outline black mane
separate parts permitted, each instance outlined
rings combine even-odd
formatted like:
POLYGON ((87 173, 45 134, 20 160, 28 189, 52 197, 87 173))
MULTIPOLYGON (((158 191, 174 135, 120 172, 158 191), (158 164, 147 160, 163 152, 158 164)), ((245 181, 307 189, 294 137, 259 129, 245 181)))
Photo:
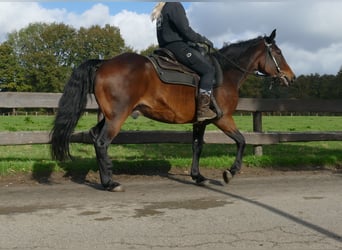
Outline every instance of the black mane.
POLYGON ((234 63, 238 63, 241 56, 245 53, 247 49, 256 45, 260 42, 261 39, 265 38, 260 36, 259 37, 245 41, 241 41, 223 46, 223 47, 214 54, 215 56, 218 60, 222 68, 225 69, 232 66, 232 63, 229 61, 233 61, 234 63))

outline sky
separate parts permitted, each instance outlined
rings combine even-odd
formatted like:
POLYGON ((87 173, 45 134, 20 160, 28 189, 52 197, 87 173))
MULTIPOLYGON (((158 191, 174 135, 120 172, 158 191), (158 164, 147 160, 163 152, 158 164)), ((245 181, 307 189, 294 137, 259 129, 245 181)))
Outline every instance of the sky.
MULTIPOLYGON (((276 40, 290 66, 297 75, 306 74, 331 74, 336 75, 342 66, 342 17, 341 13, 342 7, 342 1, 324 0, 280 0, 276 1, 240 0, 230 0, 223 2, 183 2, 191 26, 194 30, 210 39, 214 44, 216 48, 221 48, 224 43, 235 42, 254 38, 261 35, 269 35, 275 27, 277 31, 276 40)), ((0 1, 0 42, 5 41, 8 33, 27 27, 29 23, 38 22, 55 23, 64 23, 77 28, 109 24, 118 27, 127 45, 138 51, 145 49, 152 44, 157 44, 155 26, 150 19, 150 13, 156 2, 118 2, 116 1, 100 1, 39 1, 35 2, 21 1, 0 1)))

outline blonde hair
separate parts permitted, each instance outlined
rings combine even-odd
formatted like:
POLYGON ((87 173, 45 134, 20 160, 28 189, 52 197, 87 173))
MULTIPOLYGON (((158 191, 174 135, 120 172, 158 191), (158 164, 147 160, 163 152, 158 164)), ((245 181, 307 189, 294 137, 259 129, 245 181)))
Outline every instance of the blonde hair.
POLYGON ((152 22, 157 19, 158 19, 161 14, 161 12, 166 2, 158 2, 155 6, 151 14, 151 18, 152 22))

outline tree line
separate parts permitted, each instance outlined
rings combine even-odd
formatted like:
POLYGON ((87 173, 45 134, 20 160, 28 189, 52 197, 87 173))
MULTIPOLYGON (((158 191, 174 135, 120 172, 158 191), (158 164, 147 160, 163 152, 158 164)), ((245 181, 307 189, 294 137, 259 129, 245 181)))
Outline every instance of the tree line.
POLYGON ((335 75, 330 75, 326 74, 322 75, 317 74, 304 75, 300 75, 295 81, 295 82, 288 87, 285 87, 279 84, 277 80, 268 78, 253 77, 249 77, 245 83, 242 86, 240 90, 240 97, 261 98, 273 98, 277 99, 282 98, 307 99, 342 99, 342 69, 335 75))
MULTIPOLYGON (((107 59, 127 51, 134 51, 134 49, 127 45, 121 35, 119 28, 108 24, 103 27, 96 25, 86 28, 82 27, 78 29, 62 23, 32 23, 26 27, 8 34, 7 39, 0 44, 0 91, 45 92, 62 92, 65 84, 71 73, 72 69, 86 60, 94 58, 101 59, 107 59)), ((323 75, 315 74, 299 76, 293 85, 287 88, 280 85, 272 79, 252 76, 241 86, 240 97, 268 98, 329 99, 342 99, 342 67, 336 75, 323 75)), ((145 55, 151 53, 156 46, 152 45, 139 53, 145 55)))

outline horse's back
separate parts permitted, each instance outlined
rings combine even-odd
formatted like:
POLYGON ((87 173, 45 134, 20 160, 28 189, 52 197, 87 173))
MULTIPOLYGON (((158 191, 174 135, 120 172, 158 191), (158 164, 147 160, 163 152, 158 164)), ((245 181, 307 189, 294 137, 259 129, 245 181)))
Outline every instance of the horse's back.
POLYGON ((131 74, 131 76, 137 75, 144 73, 145 67, 148 67, 148 61, 145 57, 140 55, 136 53, 127 52, 122 54, 121 54, 110 59, 105 61, 104 62, 99 68, 98 70, 98 74, 108 74, 112 76, 118 74, 123 75, 127 74, 131 74), (134 75, 132 73, 134 71, 134 75))
POLYGON ((146 75, 146 70, 148 70, 148 60, 142 56, 138 54, 134 53, 123 53, 108 60, 104 61, 102 65, 97 69, 96 80, 96 86, 100 86, 108 88, 120 89, 124 89, 131 88, 139 82, 142 82, 146 75))

